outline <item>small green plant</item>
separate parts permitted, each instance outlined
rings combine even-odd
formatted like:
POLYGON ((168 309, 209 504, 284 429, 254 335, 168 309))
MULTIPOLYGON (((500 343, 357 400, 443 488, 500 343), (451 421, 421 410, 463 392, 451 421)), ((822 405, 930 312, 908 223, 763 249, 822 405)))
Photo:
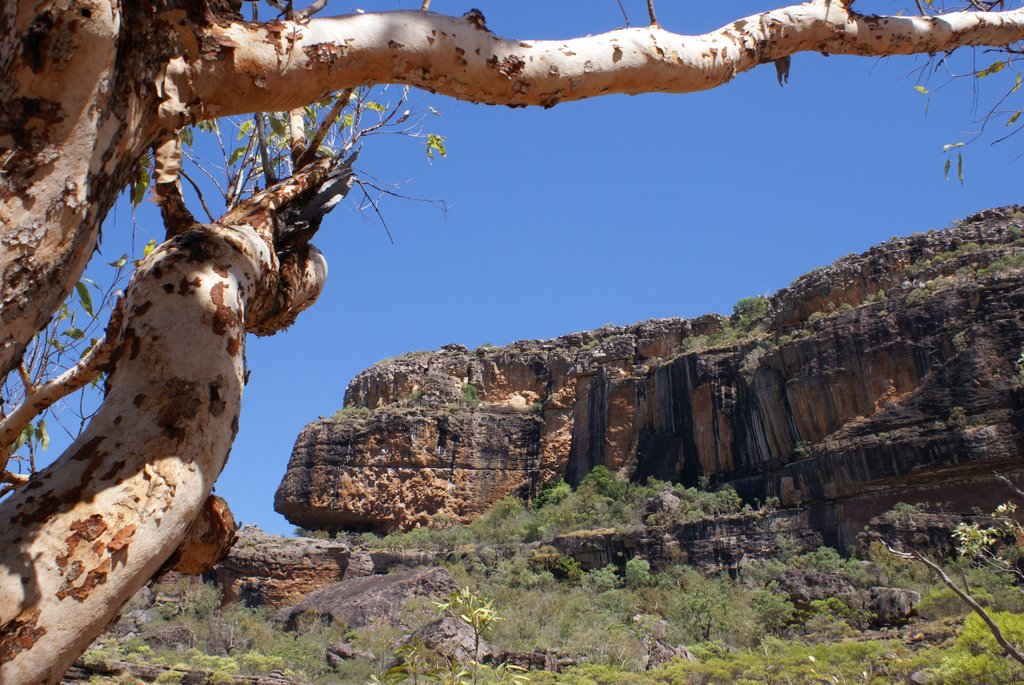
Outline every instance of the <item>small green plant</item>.
POLYGON ((480 671, 480 643, 482 635, 486 632, 497 622, 504 619, 499 617, 493 601, 471 591, 467 586, 460 590, 452 593, 447 601, 434 603, 440 613, 450 613, 470 626, 474 636, 474 659, 469 665, 472 671, 472 683, 476 684, 480 671))
POLYGON ((481 401, 480 396, 480 390, 473 384, 468 382, 463 384, 461 389, 462 395, 462 402, 467 406, 474 409, 478 407, 481 401))

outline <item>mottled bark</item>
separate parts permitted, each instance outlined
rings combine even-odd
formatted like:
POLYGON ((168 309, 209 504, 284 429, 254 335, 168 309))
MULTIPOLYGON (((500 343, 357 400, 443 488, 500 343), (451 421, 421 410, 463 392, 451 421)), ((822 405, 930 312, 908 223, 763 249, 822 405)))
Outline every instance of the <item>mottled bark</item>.
POLYGON ((235 209, 222 223, 196 226, 163 244, 141 265, 125 294, 123 319, 109 335, 113 345, 105 401, 87 429, 61 457, 0 505, 0 518, 9 523, 0 532, 0 683, 53 683, 133 593, 173 555, 170 565, 195 571, 216 555, 234 533, 229 514, 211 503, 205 516, 195 522, 224 464, 237 428, 244 373, 244 346, 246 331, 275 332, 315 300, 326 276, 326 265, 320 253, 308 246, 279 261, 273 242, 274 224, 282 211, 314 192, 328 169, 320 163, 235 209))

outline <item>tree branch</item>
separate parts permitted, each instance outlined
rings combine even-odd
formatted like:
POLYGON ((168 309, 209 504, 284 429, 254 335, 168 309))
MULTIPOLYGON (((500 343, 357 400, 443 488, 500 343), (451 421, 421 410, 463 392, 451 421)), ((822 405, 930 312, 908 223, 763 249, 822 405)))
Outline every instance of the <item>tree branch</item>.
POLYGON ((1021 489, 1008 478, 1005 476, 997 472, 993 472, 994 476, 1008 486, 1019 498, 1024 499, 1024 490, 1021 489))
POLYGON ((1001 12, 959 12, 927 17, 869 16, 854 13, 842 2, 800 4, 744 18, 704 35, 683 36, 652 27, 619 29, 605 34, 561 41, 506 40, 466 20, 417 10, 316 19, 277 27, 238 23, 208 28, 200 38, 203 44, 223 46, 220 60, 195 60, 191 73, 195 99, 201 102, 195 116, 203 119, 261 109, 280 111, 312 101, 328 91, 369 83, 403 83, 477 103, 546 106, 610 93, 695 92, 713 88, 754 67, 802 51, 875 56, 941 52, 968 45, 1003 46, 1024 38, 1024 9, 1001 12))
POLYGON ((940 565, 934 562, 917 551, 905 552, 897 550, 887 543, 885 544, 889 552, 902 558, 916 560, 922 562, 937 574, 940 579, 959 599, 973 610, 986 624, 996 641, 1003 649, 1007 656, 1012 658, 1024 666, 1024 654, 1007 640, 996 623, 984 608, 969 594, 956 585, 945 572, 940 565))
POLYGON ((105 336, 85 354, 76 364, 54 379, 34 388, 32 392, 27 394, 23 402, 0 422, 0 448, 7 451, 31 420, 58 400, 91 382, 99 373, 101 368, 109 359, 111 347, 105 336))
POLYGON ((349 102, 354 89, 350 88, 345 90, 336 97, 331 109, 320 124, 316 132, 303 151, 295 161, 294 170, 300 170, 316 158, 316 153, 334 122, 349 102))

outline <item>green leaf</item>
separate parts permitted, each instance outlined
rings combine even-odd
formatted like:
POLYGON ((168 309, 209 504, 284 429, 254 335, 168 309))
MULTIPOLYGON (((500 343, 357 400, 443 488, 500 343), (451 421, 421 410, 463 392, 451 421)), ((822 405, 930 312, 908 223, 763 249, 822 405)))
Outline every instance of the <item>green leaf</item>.
POLYGON ((150 239, 150 241, 144 246, 143 251, 143 259, 138 259, 133 262, 136 267, 140 266, 143 260, 147 257, 154 251, 156 244, 155 239, 150 239))
POLYGON ((246 152, 246 147, 239 147, 234 149, 230 155, 228 161, 228 166, 231 166, 238 162, 246 152))
POLYGON ((35 429, 35 437, 39 442, 41 447, 44 451, 48 449, 50 439, 46 427, 45 420, 40 419, 35 429))
POLYGON ((428 159, 433 159, 435 151, 443 157, 446 157, 445 138, 436 134, 431 133, 427 134, 426 147, 426 152, 428 159))
POLYGON ((80 300, 83 310, 91 317, 95 317, 93 309, 93 304, 91 296, 85 283, 80 280, 76 285, 76 290, 80 300))
POLYGON ((71 314, 70 309, 65 302, 60 305, 57 321, 62 321, 70 318, 71 314))
POLYGON ((28 424, 21 432, 13 445, 12 452, 16 451, 22 447, 31 439, 33 432, 33 428, 32 424, 28 424))
POLYGON ((951 166, 951 159, 947 158, 944 165, 944 179, 948 180, 949 173, 951 166))
POLYGON ((254 129, 255 123, 251 120, 244 120, 239 126, 239 132, 235 140, 240 140, 251 135, 254 129))
POLYGON ((128 260, 128 254, 124 254, 116 261, 108 263, 111 266, 119 269, 124 267, 128 260))
POLYGON ((1021 115, 1024 110, 1019 110, 1010 117, 1006 123, 1007 126, 1013 125, 1018 119, 1021 115))
POLYGON ((182 143, 191 148, 194 142, 194 132, 193 127, 189 126, 180 130, 178 135, 182 143))
POLYGON ((84 331, 77 327, 73 327, 66 330, 61 334, 65 336, 74 340, 79 340, 85 337, 84 331))
POLYGON ((963 160, 962 153, 958 152, 957 158, 957 170, 958 178, 962 186, 964 183, 963 164, 963 160))
POLYGON ((1003 70, 1007 65, 1005 61, 1001 60, 997 60, 985 69, 976 74, 976 78, 983 78, 1003 70))
POLYGON ((133 207, 138 207, 144 198, 150 182, 150 174, 148 168, 145 164, 140 163, 137 169, 136 176, 132 182, 131 201, 133 207))
POLYGON ((387 109, 382 105, 373 101, 367 101, 364 105, 366 108, 378 112, 383 112, 387 109))
POLYGON ((947 144, 943 146, 942 151, 944 153, 948 152, 953 149, 960 148, 965 146, 965 142, 959 142, 952 144, 947 144))
POLYGON ((915 87, 914 85, 915 90, 923 94, 929 94, 929 91, 924 87, 920 85, 916 85, 915 87))
POLYGON ((273 114, 269 116, 269 122, 270 128, 273 134, 282 137, 286 135, 287 130, 286 123, 283 116, 273 114))

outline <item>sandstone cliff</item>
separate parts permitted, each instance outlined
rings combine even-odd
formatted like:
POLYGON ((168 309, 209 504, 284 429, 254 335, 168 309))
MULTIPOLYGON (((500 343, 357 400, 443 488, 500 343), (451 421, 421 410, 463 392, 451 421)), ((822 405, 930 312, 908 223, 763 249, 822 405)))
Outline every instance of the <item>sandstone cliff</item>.
POLYGON ((599 463, 641 480, 650 476, 695 485, 704 477, 713 485, 732 484, 747 501, 778 496, 783 507, 806 509, 810 524, 830 544, 851 544, 866 521, 901 501, 945 502, 952 511, 991 506, 996 485, 990 472, 1018 473, 1022 468, 1022 394, 1018 361, 1024 341, 1024 208, 1013 207, 977 213, 952 229, 899 238, 805 275, 774 296, 743 301, 734 315, 660 320, 472 351, 458 345, 383 361, 358 375, 347 388, 344 410, 307 426, 299 435, 274 506, 293 523, 309 528, 383 531, 429 523, 434 516, 468 520, 508 493, 530 496, 546 481, 561 476, 573 483, 599 463))

